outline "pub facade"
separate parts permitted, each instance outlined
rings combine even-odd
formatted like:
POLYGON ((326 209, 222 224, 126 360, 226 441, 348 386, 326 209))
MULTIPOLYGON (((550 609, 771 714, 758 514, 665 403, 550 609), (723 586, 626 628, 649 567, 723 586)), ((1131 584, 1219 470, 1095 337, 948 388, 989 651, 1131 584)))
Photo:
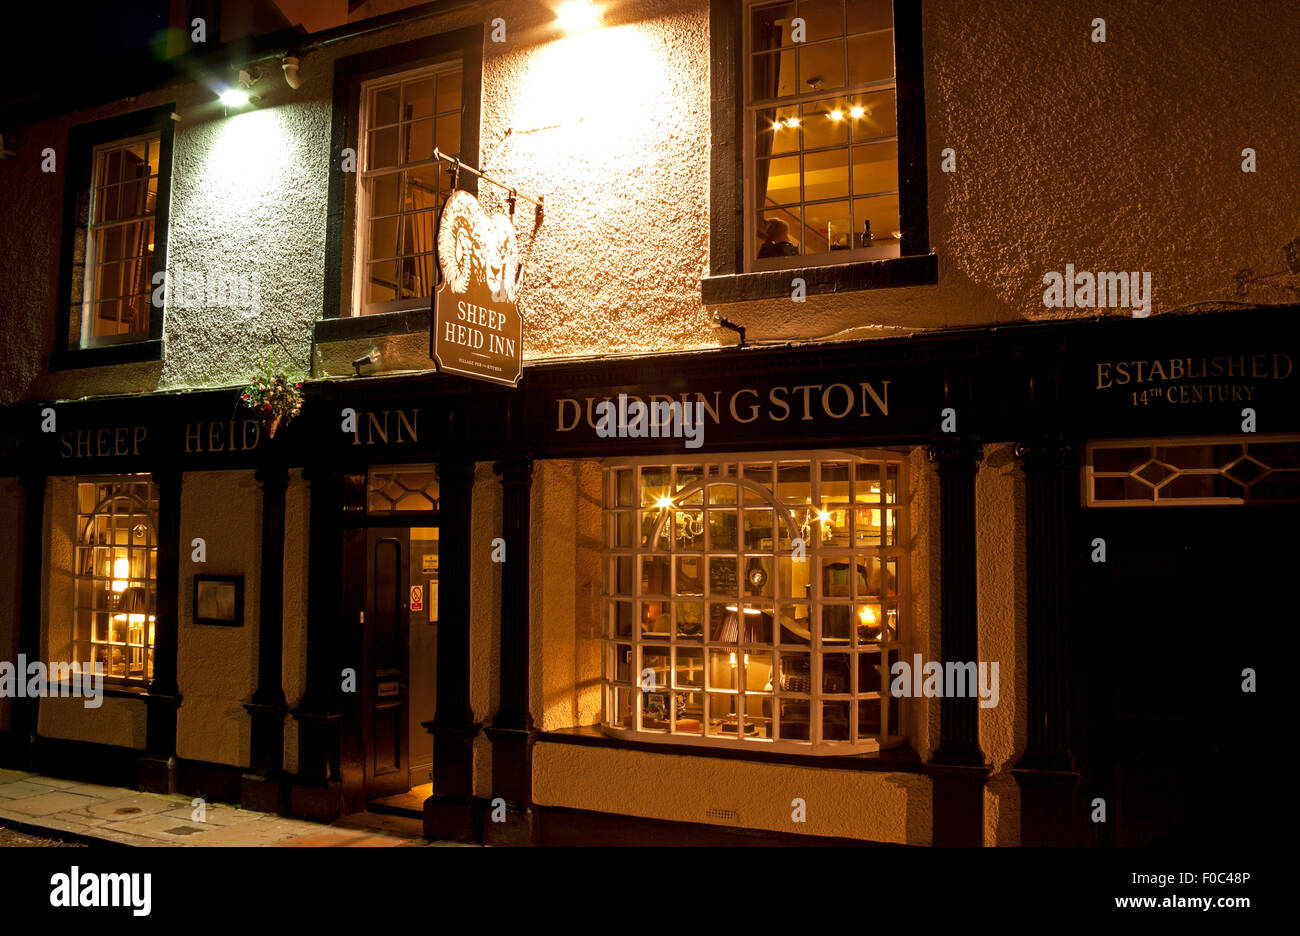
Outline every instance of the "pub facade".
POLYGON ((1295 66, 1296 49, 1265 13, 1238 9, 1212 33, 1163 9, 1090 16, 897 0, 679 1, 568 6, 522 3, 357 3, 345 22, 230 37, 103 83, 11 104, 2 119, 16 155, 0 161, 5 344, 0 472, 0 657, 102 667, 104 699, 0 697, 5 765, 329 820, 366 809, 421 817, 428 837, 500 844, 1121 845, 1236 839, 1257 803, 1194 811, 1206 783, 1246 783, 1262 766, 1269 722, 1253 686, 1296 548, 1276 538, 1300 504, 1296 297, 1300 285, 1290 101, 1243 108, 1211 92, 1229 84, 1268 102, 1269 75, 1295 66), (500 240, 454 239, 451 192, 471 194, 500 240), (515 324, 493 311, 506 286, 455 303, 460 265, 481 283, 517 283, 515 324), (463 349, 462 368, 432 356, 440 335, 463 349), (1101 95, 1125 120, 1098 115, 1084 96, 1101 95))

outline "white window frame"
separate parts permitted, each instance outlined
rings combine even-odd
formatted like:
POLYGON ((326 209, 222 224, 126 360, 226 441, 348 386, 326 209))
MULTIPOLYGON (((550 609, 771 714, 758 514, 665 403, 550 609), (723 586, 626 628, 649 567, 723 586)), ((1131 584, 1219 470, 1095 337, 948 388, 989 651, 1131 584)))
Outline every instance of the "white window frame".
MULTIPOLYGON (((1222 476, 1224 466, 1213 468, 1176 468, 1178 473, 1161 479, 1155 487, 1156 498, 1152 499, 1100 499, 1095 496, 1095 483, 1098 478, 1122 478, 1135 475, 1142 465, 1130 472, 1099 472, 1094 469, 1094 454, 1098 449, 1149 448, 1153 450, 1160 448, 1194 447, 1200 445, 1240 446, 1242 451, 1233 461, 1250 456, 1250 446, 1260 444, 1288 443, 1300 444, 1300 434, 1240 434, 1219 436, 1145 437, 1090 440, 1085 446, 1083 471, 1081 475, 1083 504, 1091 508, 1149 508, 1191 506, 1231 506, 1252 503, 1273 503, 1278 501, 1254 500, 1231 496, 1166 498, 1159 497, 1159 491, 1179 475, 1208 476, 1222 476)), ((1297 469, 1270 469, 1293 471, 1297 469)))
MULTIPOLYGON (((374 178, 435 165, 439 160, 431 159, 374 170, 367 170, 369 150, 371 92, 378 88, 414 82, 446 72, 463 70, 463 60, 457 58, 430 66, 393 73, 364 82, 360 88, 356 183, 356 214, 353 259, 352 294, 350 313, 353 317, 428 308, 432 297, 413 297, 369 304, 365 302, 368 273, 368 256, 370 221, 370 194, 367 182, 374 178)), ((436 264, 432 264, 432 277, 435 290, 438 274, 436 264)), ((436 131, 436 119, 450 112, 439 112, 435 109, 432 117, 436 131)), ((463 121, 463 79, 462 75, 462 97, 460 111, 463 121)))
MULTIPOLYGON (((157 129, 143 134, 98 145, 92 150, 91 161, 92 170, 85 238, 85 256, 80 323, 80 346, 84 348, 99 347, 141 341, 149 337, 150 329, 148 318, 143 331, 109 336, 94 336, 95 308, 97 304, 97 275, 100 264, 97 254, 98 233, 109 228, 141 223, 147 220, 152 221, 154 244, 157 244, 157 202, 152 213, 101 223, 97 217, 98 195, 103 182, 99 172, 100 154, 143 142, 149 146, 161 148, 161 133, 157 129)), ((160 187, 162 183, 161 175, 150 175, 148 179, 157 178, 160 187)), ((152 267, 148 278, 152 285, 152 267)), ((152 261, 152 249, 148 255, 152 261)))
MULTIPOLYGON (((756 151, 758 113, 765 109, 794 106, 835 97, 844 97, 893 90, 897 105, 897 59, 891 79, 846 86, 833 92, 813 91, 782 98, 755 100, 753 86, 753 57, 752 12, 754 8, 769 4, 773 0, 746 0, 743 9, 743 99, 744 255, 746 270, 754 272, 805 267, 832 266, 850 262, 901 257, 901 177, 894 190, 856 194, 853 190, 852 152, 857 143, 848 142, 844 145, 810 150, 814 153, 845 148, 849 159, 847 200, 851 209, 855 199, 891 195, 900 199, 900 236, 895 237, 893 232, 872 232, 881 245, 868 248, 853 247, 849 249, 784 257, 757 258, 758 216, 761 209, 756 203, 755 180, 758 157, 756 151)), ((802 146, 792 154, 800 157, 800 210, 806 209, 802 158, 806 153, 802 146)), ((871 139, 868 144, 893 143, 897 160, 901 160, 899 149, 900 136, 896 135, 871 139)), ((848 75, 848 33, 838 38, 844 47, 846 79, 848 75)), ((895 35, 894 46, 896 50, 896 22, 888 31, 895 35)), ((850 224, 850 236, 856 235, 855 224, 850 224)), ((855 37, 874 33, 854 33, 855 37)))
POLYGON ((156 616, 158 529, 157 505, 158 490, 149 475, 83 475, 74 478, 75 517, 77 526, 74 547, 73 589, 72 658, 83 665, 94 662, 94 647, 118 648, 128 654, 127 676, 114 675, 110 664, 104 667, 105 683, 136 688, 146 688, 154 674, 149 657, 155 646, 152 632, 156 616), (87 542, 87 536, 93 534, 99 516, 121 517, 117 511, 98 512, 105 502, 99 500, 88 514, 82 510, 82 485, 135 485, 148 484, 149 501, 141 511, 134 493, 114 493, 112 498, 125 498, 132 502, 131 518, 138 521, 127 532, 134 538, 134 527, 142 522, 148 525, 143 544, 131 542, 124 546, 114 543, 87 542), (130 599, 135 588, 141 588, 147 604, 141 609, 105 609, 83 604, 83 593, 97 593, 104 583, 109 583, 110 601, 130 599), (127 641, 111 640, 112 618, 124 615, 129 619, 127 641), (127 576, 119 579, 116 568, 117 550, 127 550, 127 576), (141 553, 143 574, 131 575, 130 563, 135 553, 141 553), (140 616, 140 639, 132 642, 130 617, 140 616), (97 634, 100 615, 105 615, 110 631, 107 640, 97 634), (90 630, 84 637, 78 619, 84 613, 90 615, 90 630), (99 562, 105 552, 109 564, 107 575, 99 562), (141 675, 133 676, 128 672, 133 664, 140 667, 141 675), (90 565, 90 573, 82 572, 86 564, 90 565))
MULTIPOLYGON (((902 658, 910 633, 909 483, 906 454, 887 450, 825 450, 734 453, 699 458, 673 455, 612 459, 602 462, 602 646, 603 730, 611 736, 662 743, 798 754, 837 755, 869 753, 905 742, 903 700, 889 698, 889 661, 902 658), (614 469, 674 466, 704 466, 705 479, 673 495, 676 507, 687 492, 718 479, 719 466, 732 464, 740 476, 736 507, 744 509, 743 465, 757 463, 810 463, 810 504, 820 504, 821 462, 849 462, 851 479, 857 475, 852 466, 863 461, 880 463, 883 482, 886 463, 898 466, 892 502, 887 500, 883 483, 876 501, 854 501, 855 489, 849 489, 849 546, 821 546, 819 521, 808 520, 815 532, 806 546, 810 592, 808 598, 780 598, 780 559, 788 555, 776 540, 773 551, 745 549, 743 524, 737 514, 736 549, 713 551, 705 545, 698 551, 661 550, 641 544, 641 512, 651 509, 643 504, 638 471, 633 473, 633 546, 617 546, 617 520, 629 507, 611 505, 614 469), (722 599, 773 607, 771 644, 752 644, 747 650, 772 654, 772 690, 753 694, 772 701, 769 731, 775 738, 743 738, 746 690, 742 681, 734 692, 739 719, 736 738, 710 735, 707 709, 699 734, 677 734, 674 692, 687 692, 710 700, 709 651, 718 647, 709 634, 708 603, 722 599), (700 557, 704 596, 675 596, 675 585, 648 600, 668 603, 670 619, 668 640, 647 640, 641 636, 639 604, 642 600, 640 558, 668 556, 670 582, 676 582, 678 556, 700 557), (711 594, 706 558, 736 556, 742 575, 747 554, 772 557, 772 598, 746 597, 742 585, 737 599, 711 594), (848 597, 821 595, 820 559, 881 557, 882 596, 860 600, 851 587, 848 597), (669 730, 643 727, 647 690, 639 685, 645 649, 669 654, 669 685, 655 688, 669 698, 669 730), (860 642, 851 610, 862 603, 878 605, 882 624, 891 609, 896 613, 894 640, 860 642), (886 543, 886 515, 880 514, 881 545, 854 547, 855 508, 894 510, 894 543, 886 543), (811 686, 807 694, 784 691, 780 685, 780 654, 784 650, 809 654, 811 686), (808 604, 810 627, 809 644, 784 645, 780 642, 781 624, 778 604, 808 604), (780 739, 780 703, 783 698, 809 702, 809 740, 780 739), (846 604, 851 609, 849 644, 822 645, 821 608, 846 604), (675 648, 701 649, 704 671, 700 688, 676 686, 675 648), (849 740, 822 740, 822 705, 838 701, 849 701, 849 740), (822 660, 826 653, 845 653, 849 662, 849 689, 842 693, 824 693, 822 660), (704 630, 698 641, 680 637, 675 623, 678 601, 704 604, 704 630), (879 648, 880 688, 875 693, 858 690, 859 658, 865 648, 879 648), (881 734, 858 738, 858 702, 879 699, 881 734), (632 727, 617 727, 617 691, 632 689, 632 727), (632 594, 617 592, 617 559, 629 557, 632 563, 632 594), (631 602, 631 635, 617 634, 617 604, 631 602), (618 679, 618 648, 631 646, 630 681, 618 679), (894 560, 894 595, 883 595, 887 560, 894 560)), ((775 489, 767 489, 765 507, 773 507, 776 523, 800 521, 777 498, 775 489)))

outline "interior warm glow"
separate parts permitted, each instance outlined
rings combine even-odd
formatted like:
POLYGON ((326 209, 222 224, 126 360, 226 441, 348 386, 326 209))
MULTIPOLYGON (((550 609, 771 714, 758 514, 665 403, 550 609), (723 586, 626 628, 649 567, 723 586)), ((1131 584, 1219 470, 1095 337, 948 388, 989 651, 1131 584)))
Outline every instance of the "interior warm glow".
POLYGON ((656 501, 656 506, 661 510, 666 510, 672 508, 672 502, 671 498, 665 495, 659 496, 656 501))
POLYGON ((877 618, 871 607, 863 607, 859 614, 860 622, 865 625, 871 625, 875 623, 877 618))
POLYGON ((864 108, 861 106, 853 106, 850 111, 850 116, 854 118, 861 118, 864 114, 864 108))
POLYGON ((128 586, 129 570, 129 561, 125 558, 119 558, 114 561, 112 576, 112 591, 119 593, 124 592, 128 586))
POLYGON ((558 14, 558 22, 565 31, 571 33, 584 31, 593 28, 598 25, 599 15, 594 6, 586 0, 570 0, 561 7, 558 14))
POLYGON ((825 510, 818 510, 817 519, 824 524, 830 523, 832 519, 830 511, 825 510))
POLYGON ((829 114, 830 118, 834 121, 839 121, 843 119, 843 111, 839 109, 834 109, 829 114))

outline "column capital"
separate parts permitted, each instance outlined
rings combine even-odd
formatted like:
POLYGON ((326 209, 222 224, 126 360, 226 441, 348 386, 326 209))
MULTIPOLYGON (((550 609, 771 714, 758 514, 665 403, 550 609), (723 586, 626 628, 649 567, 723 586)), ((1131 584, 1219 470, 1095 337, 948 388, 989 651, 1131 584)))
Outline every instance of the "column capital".
POLYGON ((255 470, 254 477, 265 489, 287 487, 288 479, 288 467, 282 463, 276 462, 275 463, 265 464, 255 470))
POLYGON ((439 461, 437 465, 437 476, 440 484, 460 484, 472 487, 475 479, 475 465, 473 461, 467 458, 456 458, 449 460, 439 461))
POLYGON ((520 483, 531 484, 534 462, 530 455, 513 455, 504 458, 494 463, 493 468, 494 472, 501 476, 502 483, 520 483))
POLYGON ((936 465, 939 472, 958 471, 974 471, 983 459, 983 446, 976 436, 936 435, 927 448, 928 461, 936 465))
POLYGON ((1073 444, 1062 436, 1036 436, 1016 443, 1013 449, 1015 457, 1020 460, 1026 471, 1062 469, 1067 467, 1074 448, 1073 444))

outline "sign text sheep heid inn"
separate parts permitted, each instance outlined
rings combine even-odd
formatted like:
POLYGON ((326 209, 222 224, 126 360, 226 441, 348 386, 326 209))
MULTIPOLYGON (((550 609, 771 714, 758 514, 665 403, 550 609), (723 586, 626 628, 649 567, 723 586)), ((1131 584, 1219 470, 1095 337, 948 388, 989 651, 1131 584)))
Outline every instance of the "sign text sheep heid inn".
POLYGON ((524 274, 519 261, 513 222, 506 214, 487 215, 474 195, 458 189, 450 195, 441 213, 437 238, 438 264, 444 278, 434 297, 430 354, 442 371, 515 387, 522 376, 522 320, 515 300, 524 274))

